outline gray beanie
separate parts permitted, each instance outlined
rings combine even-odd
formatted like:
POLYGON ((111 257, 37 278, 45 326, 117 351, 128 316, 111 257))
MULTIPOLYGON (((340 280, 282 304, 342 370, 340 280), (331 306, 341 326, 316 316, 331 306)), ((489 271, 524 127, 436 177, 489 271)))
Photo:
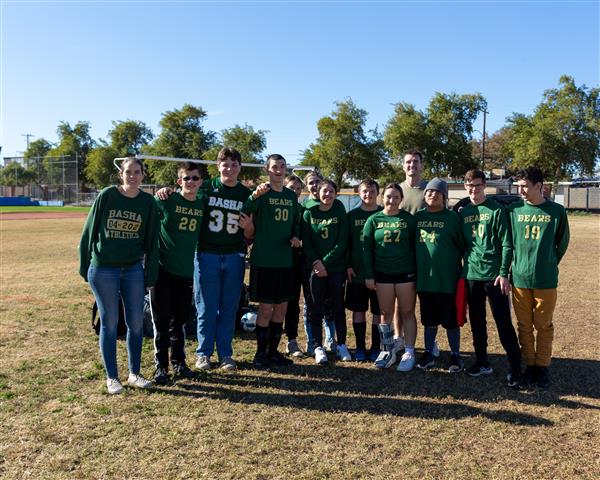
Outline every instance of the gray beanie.
POLYGON ((437 178, 434 178, 428 182, 425 188, 425 192, 428 190, 434 190, 439 192, 443 194, 446 199, 448 198, 448 187, 446 182, 436 177, 437 178))

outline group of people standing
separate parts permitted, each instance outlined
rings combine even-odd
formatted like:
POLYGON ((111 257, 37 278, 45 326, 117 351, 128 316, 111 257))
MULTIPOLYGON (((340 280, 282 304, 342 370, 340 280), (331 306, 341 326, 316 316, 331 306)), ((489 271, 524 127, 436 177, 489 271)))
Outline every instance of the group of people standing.
POLYGON ((155 198, 139 189, 145 171, 140 159, 130 158, 121 163, 119 187, 108 187, 99 194, 86 221, 80 245, 80 274, 90 283, 101 315, 100 348, 106 371, 109 394, 123 391, 116 368, 116 335, 120 298, 125 308, 130 386, 148 388, 154 383, 140 375, 144 289, 150 286, 156 366, 154 384, 167 384, 171 365, 174 377, 192 378, 196 373, 186 365, 183 327, 195 302, 198 322, 197 370, 213 369, 211 358, 216 347, 219 369, 235 370, 232 345, 237 307, 244 276, 246 251, 250 247, 250 299, 258 304, 254 368, 261 369, 292 364, 291 358, 312 355, 319 366, 329 363, 328 350, 342 361, 372 361, 377 368, 389 368, 398 362, 397 371, 434 368, 440 354, 436 336, 439 325, 446 329, 450 352, 446 369, 452 374, 465 370, 460 353, 460 331, 468 304, 476 360, 466 371, 474 377, 493 373, 487 357, 486 297, 489 301, 509 365, 507 380, 510 388, 532 383, 547 388, 553 333, 552 316, 556 299, 558 263, 567 249, 569 238, 568 221, 563 207, 543 197, 543 176, 535 166, 518 172, 517 181, 522 200, 505 208, 485 196, 486 178, 482 171, 472 170, 465 175, 465 186, 471 202, 457 214, 447 208, 448 186, 443 180, 422 181, 423 155, 415 150, 407 152, 402 162, 407 179, 402 184, 390 183, 381 190, 376 180, 363 180, 358 187, 360 205, 348 213, 337 197, 338 185, 313 170, 302 180, 294 175, 286 176, 286 161, 280 154, 269 155, 265 167, 269 179, 251 191, 238 181, 242 158, 235 149, 224 147, 217 156, 218 177, 202 182, 198 165, 188 162, 177 167, 179 192, 163 188, 155 198), (415 351, 417 328, 415 308, 418 295, 426 348, 417 362, 415 351), (304 323, 307 339, 305 351, 298 345, 300 290, 304 295, 304 323), (356 345, 353 356, 347 345, 346 307, 351 311, 356 345), (511 320, 509 297, 511 290, 517 319, 518 337, 511 320), (370 349, 366 348, 367 310, 372 314, 370 349), (287 357, 278 348, 285 328, 287 357), (309 194, 301 206, 297 200, 305 186, 309 194), (526 370, 521 374, 521 356, 525 358, 526 370), (382 206, 376 203, 381 192, 382 206))

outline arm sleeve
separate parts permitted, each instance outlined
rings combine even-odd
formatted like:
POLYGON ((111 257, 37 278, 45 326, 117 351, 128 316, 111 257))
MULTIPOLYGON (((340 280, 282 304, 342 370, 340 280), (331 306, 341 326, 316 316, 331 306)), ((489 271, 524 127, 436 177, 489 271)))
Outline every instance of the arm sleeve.
POLYGON ((374 279, 374 262, 375 252, 374 229, 374 222, 368 219, 363 228, 363 257, 364 273, 365 279, 374 279))
POLYGON ((501 245, 502 251, 499 275, 503 277, 508 277, 512 260, 513 251, 512 240, 509 225, 508 215, 505 209, 501 208, 497 213, 497 229, 496 229, 501 245))
POLYGON ((293 209, 293 215, 294 219, 292 227, 292 238, 295 237, 299 239, 300 239, 301 235, 300 228, 301 230, 301 210, 300 205, 297 201, 293 209))
POLYGON ((159 258, 158 249, 158 232, 159 220, 156 203, 153 201, 151 204, 147 222, 144 240, 144 248, 146 256, 144 265, 145 279, 145 287, 153 286, 156 282, 158 277, 158 262, 159 258))
POLYGON ((245 202, 241 210, 241 212, 246 214, 250 213, 254 213, 258 210, 259 206, 260 198, 263 198, 261 197, 256 198, 258 199, 253 199, 252 194, 250 194, 248 198, 245 202))
POLYGON ((302 243, 303 251, 308 262, 311 264, 318 259, 316 252, 312 246, 311 235, 311 228, 310 224, 311 216, 310 212, 307 208, 303 214, 301 227, 302 235, 302 243))
POLYGON ((346 269, 347 268, 353 267, 352 257, 353 241, 353 232, 351 228, 352 222, 350 218, 350 213, 349 211, 347 216, 348 230, 348 240, 345 258, 346 269))
POLYGON ((86 220, 80 241, 79 248, 79 273, 87 283, 87 274, 91 260, 92 246, 96 238, 98 226, 101 218, 103 209, 105 202, 105 195, 101 192, 94 202, 86 220))
POLYGON ((345 210, 341 206, 342 210, 338 216, 340 222, 337 240, 338 240, 332 249, 324 256, 323 261, 324 265, 327 266, 341 259, 344 261, 348 242, 348 229, 347 216, 345 210))
POLYGON ((563 208, 562 210, 562 215, 561 215, 557 229, 555 240, 557 259, 559 264, 567 250, 570 238, 570 234, 568 220, 566 212, 563 208))

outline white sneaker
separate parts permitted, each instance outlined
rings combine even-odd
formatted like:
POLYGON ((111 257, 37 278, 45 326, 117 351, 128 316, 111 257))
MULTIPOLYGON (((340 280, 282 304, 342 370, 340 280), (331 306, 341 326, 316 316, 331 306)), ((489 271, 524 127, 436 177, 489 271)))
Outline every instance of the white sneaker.
POLYGON ((196 360, 195 367, 200 370, 210 370, 211 368, 210 358, 208 356, 200 355, 199 355, 196 360))
POLYGON ((407 372, 413 369, 415 364, 416 360, 414 352, 405 351, 405 353, 403 354, 396 370, 400 372, 407 372))
POLYGON ((391 351, 381 351, 374 363, 374 367, 382 369, 391 367, 396 361, 396 354, 393 350, 391 351))
POLYGON ((351 361, 352 357, 348 349, 345 344, 342 344, 337 346, 337 357, 343 362, 351 361))
POLYGON ((108 391, 109 394, 119 394, 123 392, 123 387, 119 379, 117 378, 109 378, 106 380, 106 384, 108 391))
POLYGON ((237 365, 235 361, 230 357, 223 357, 220 362, 219 369, 222 370, 228 371, 235 370, 237 369, 237 365))
POLYGON ((440 356, 440 351, 439 346, 437 340, 436 340, 433 347, 432 352, 431 351, 433 357, 437 357, 436 358, 440 356))
POLYGON ((323 347, 318 347, 316 348, 315 349, 315 363, 319 365, 324 365, 328 363, 328 358, 326 353, 323 347))
POLYGON ((297 341, 298 340, 295 339, 288 341, 286 347, 286 354, 290 355, 294 357, 300 358, 304 357, 304 353, 299 346, 297 341))
POLYGON ((128 379, 128 384, 133 387, 145 389, 149 388, 152 386, 152 382, 149 380, 145 378, 140 374, 136 374, 130 373, 128 379))

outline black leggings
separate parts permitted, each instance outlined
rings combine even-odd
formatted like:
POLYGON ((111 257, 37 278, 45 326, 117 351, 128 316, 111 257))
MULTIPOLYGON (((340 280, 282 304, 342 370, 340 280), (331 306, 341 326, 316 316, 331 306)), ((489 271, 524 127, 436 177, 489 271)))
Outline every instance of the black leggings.
POLYGON ((344 293, 346 277, 344 272, 331 272, 325 277, 320 277, 312 272, 309 279, 310 283, 310 289, 312 300, 310 320, 311 324, 315 347, 321 347, 323 339, 322 332, 322 321, 326 316, 332 319, 335 323, 336 335, 338 344, 345 344, 347 332, 344 303, 344 293))

